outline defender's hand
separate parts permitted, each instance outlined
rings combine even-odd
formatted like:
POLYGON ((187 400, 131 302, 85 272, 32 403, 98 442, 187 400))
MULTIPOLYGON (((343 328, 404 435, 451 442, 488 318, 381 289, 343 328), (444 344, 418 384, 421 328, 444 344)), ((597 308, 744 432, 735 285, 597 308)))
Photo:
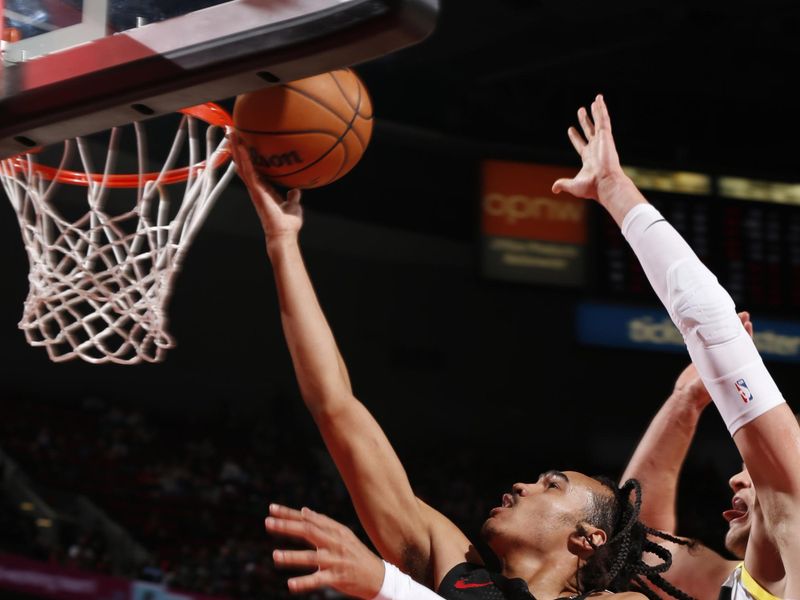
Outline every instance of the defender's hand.
POLYGON ((569 127, 568 136, 573 146, 582 159, 582 169, 573 179, 564 178, 557 180, 552 187, 554 193, 565 191, 579 198, 602 200, 603 187, 614 184, 618 178, 624 177, 611 131, 610 118, 602 96, 598 95, 591 106, 592 117, 590 118, 585 108, 581 107, 578 112, 578 118, 583 134, 579 133, 575 127, 569 127))
POLYGON ((252 201, 262 223, 268 242, 288 236, 296 237, 302 226, 303 221, 300 200, 301 195, 300 190, 295 189, 290 191, 285 199, 268 183, 258 173, 255 169, 248 151, 236 133, 232 130, 228 136, 231 151, 238 173, 246 185, 252 201))
POLYGON ((381 589, 384 577, 384 563, 360 541, 350 529, 328 517, 305 508, 299 511, 272 503, 269 509, 270 515, 265 522, 266 530, 272 533, 298 538, 315 547, 315 550, 275 550, 272 557, 278 567, 299 568, 317 568, 314 573, 288 579, 289 590, 294 593, 304 593, 324 587, 331 587, 344 594, 369 600, 375 597, 381 589))

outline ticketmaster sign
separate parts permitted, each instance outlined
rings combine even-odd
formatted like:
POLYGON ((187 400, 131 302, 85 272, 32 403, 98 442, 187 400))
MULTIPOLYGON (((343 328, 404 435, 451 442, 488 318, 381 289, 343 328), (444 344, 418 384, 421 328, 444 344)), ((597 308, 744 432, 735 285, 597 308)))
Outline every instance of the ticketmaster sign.
MULTIPOLYGON (((681 336, 663 309, 595 303, 583 303, 578 306, 576 314, 576 329, 578 340, 583 344, 648 350, 687 353, 681 336)), ((793 362, 800 362, 800 323, 789 321, 767 320, 755 318, 753 322, 755 331, 754 337, 756 345, 764 359, 793 362)))

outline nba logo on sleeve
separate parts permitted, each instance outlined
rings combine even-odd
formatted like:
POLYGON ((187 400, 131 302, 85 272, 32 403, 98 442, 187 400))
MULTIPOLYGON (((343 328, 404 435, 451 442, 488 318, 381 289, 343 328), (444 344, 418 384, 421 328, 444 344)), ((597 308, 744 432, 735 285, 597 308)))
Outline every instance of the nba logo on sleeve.
POLYGON ((744 379, 740 379, 735 382, 735 386, 741 398, 744 403, 749 403, 753 398, 752 394, 749 389, 744 379))

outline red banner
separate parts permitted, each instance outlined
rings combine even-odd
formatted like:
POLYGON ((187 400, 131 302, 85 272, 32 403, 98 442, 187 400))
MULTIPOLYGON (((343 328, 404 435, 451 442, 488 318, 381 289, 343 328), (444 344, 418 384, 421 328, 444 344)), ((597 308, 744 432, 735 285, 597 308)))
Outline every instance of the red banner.
POLYGON ((482 199, 481 203, 482 245, 482 272, 488 277, 502 280, 576 287, 584 284, 587 235, 587 202, 565 193, 556 196, 550 189, 558 178, 572 177, 577 173, 575 168, 493 160, 487 160, 482 163, 482 199))
POLYGON ((565 193, 558 195, 552 193, 551 188, 556 179, 575 176, 577 169, 564 167, 492 160, 486 160, 482 166, 482 212, 483 232, 487 235, 579 244, 586 243, 586 202, 565 193))

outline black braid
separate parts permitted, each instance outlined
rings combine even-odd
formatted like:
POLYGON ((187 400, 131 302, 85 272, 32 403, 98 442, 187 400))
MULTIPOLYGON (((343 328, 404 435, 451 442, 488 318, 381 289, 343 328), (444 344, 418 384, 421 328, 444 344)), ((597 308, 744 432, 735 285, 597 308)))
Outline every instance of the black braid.
POLYGON ((656 536, 667 541, 675 543, 681 545, 686 545, 691 548, 692 548, 696 545, 696 541, 692 540, 688 540, 674 536, 665 532, 655 529, 645 526, 647 525, 642 524, 643 527, 646 533, 656 536))
MULTIPOLYGON (((679 600, 694 600, 693 598, 664 579, 661 575, 669 569, 672 563, 672 556, 669 550, 647 537, 652 536, 677 544, 690 546, 694 543, 645 526, 639 519, 642 503, 642 491, 638 480, 629 479, 620 487, 607 478, 597 477, 599 481, 613 492, 613 497, 596 495, 593 508, 586 519, 589 523, 606 531, 608 538, 607 543, 596 547, 587 536, 595 551, 578 573, 578 588, 585 591, 577 598, 584 598, 592 593, 606 589, 616 592, 632 590, 641 593, 652 600, 662 600, 647 582, 679 600), (652 554, 662 560, 659 564, 649 565, 643 561, 643 554, 652 554), (633 492, 633 504, 629 499, 633 492)), ((579 524, 579 529, 582 533, 583 526, 579 524)))

